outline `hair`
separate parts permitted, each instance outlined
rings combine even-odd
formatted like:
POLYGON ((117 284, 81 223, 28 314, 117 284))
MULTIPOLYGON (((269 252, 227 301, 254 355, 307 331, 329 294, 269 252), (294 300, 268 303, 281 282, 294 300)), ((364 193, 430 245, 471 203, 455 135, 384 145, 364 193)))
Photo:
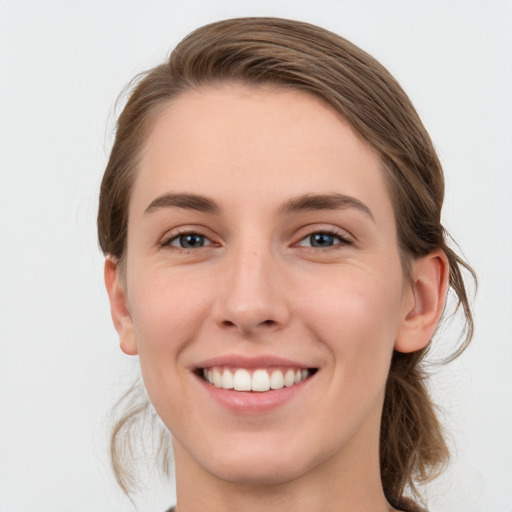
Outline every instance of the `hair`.
MULTIPOLYGON (((449 287, 465 319, 460 342, 446 362, 455 358, 466 348, 473 334, 473 321, 463 275, 464 269, 476 280, 474 270, 448 245, 451 239, 441 223, 444 183, 442 168, 432 142, 410 100, 392 75, 375 59, 347 40, 322 28, 302 22, 275 18, 237 18, 213 23, 195 30, 178 44, 166 62, 138 76, 131 86, 131 93, 118 120, 115 140, 101 185, 98 219, 99 243, 103 252, 122 264, 126 252, 129 199, 141 149, 156 118, 172 99, 187 91, 214 84, 238 83, 250 86, 274 86, 303 91, 322 99, 343 117, 358 135, 379 153, 394 207, 399 247, 405 276, 409 276, 410 262, 437 249, 444 251, 449 262, 449 287)), ((380 466, 383 489, 390 504, 399 508, 406 491, 420 498, 416 485, 435 478, 447 462, 449 453, 437 415, 426 386, 425 356, 429 347, 413 353, 394 352, 386 387, 380 433, 380 466)), ((131 477, 121 463, 123 447, 127 447, 137 419, 148 412, 147 396, 134 401, 135 387, 118 403, 131 405, 112 429, 111 452, 115 474, 122 488, 128 493, 131 477)), ((162 468, 168 468, 168 438, 161 437, 162 468)))

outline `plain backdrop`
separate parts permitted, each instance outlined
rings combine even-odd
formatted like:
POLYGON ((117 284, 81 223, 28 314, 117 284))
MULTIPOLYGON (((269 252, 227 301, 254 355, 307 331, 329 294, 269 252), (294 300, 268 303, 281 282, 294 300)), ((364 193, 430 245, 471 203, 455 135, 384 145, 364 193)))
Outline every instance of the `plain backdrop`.
MULTIPOLYGON (((102 279, 102 257, 97 247, 95 228, 98 189, 112 140, 115 101, 122 88, 135 74, 162 61, 174 45, 191 30, 203 24, 228 17, 255 15, 281 16, 312 22, 343 35, 379 59, 398 79, 412 99, 434 141, 445 168, 447 188, 444 222, 478 273, 481 286, 474 304, 477 328, 472 347, 453 365, 436 368, 432 388, 450 435, 454 458, 446 474, 428 488, 431 512, 512 512, 512 144, 512 1, 387 0, 373 1, 270 1, 200 0, 176 1, 48 1, 0 0, 0 512, 91 512, 132 511, 135 507, 118 491, 110 470, 107 452, 107 412, 131 380, 136 365, 118 349, 102 279)), ((174 502, 173 484, 156 482, 134 498, 141 511, 161 511, 174 502)), ((446 328, 439 347, 453 347, 455 328, 446 328)))

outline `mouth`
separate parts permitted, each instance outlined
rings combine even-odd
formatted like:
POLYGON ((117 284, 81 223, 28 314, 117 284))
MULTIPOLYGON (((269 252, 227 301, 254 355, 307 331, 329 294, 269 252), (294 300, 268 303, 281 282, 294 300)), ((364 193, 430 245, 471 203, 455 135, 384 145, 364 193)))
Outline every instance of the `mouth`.
POLYGON ((212 366, 197 369, 195 373, 199 377, 216 388, 238 392, 246 392, 265 393, 286 388, 290 388, 304 382, 317 372, 317 368, 272 367, 264 368, 249 368, 237 367, 212 366))

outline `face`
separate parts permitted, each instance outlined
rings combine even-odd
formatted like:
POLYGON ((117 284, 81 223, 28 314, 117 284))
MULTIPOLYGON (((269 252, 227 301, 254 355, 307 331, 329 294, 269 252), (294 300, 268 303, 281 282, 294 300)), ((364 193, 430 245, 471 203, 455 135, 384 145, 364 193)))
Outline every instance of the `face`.
POLYGON ((170 102, 156 122, 146 143, 130 201, 125 280, 121 286, 127 303, 120 343, 126 352, 139 354, 145 385, 157 412, 173 434, 177 463, 226 481, 248 483, 279 483, 309 475, 335 465, 356 468, 378 463, 378 437, 382 404, 391 356, 413 300, 401 269, 393 209, 378 155, 331 108, 304 92, 227 85, 188 92, 170 102))

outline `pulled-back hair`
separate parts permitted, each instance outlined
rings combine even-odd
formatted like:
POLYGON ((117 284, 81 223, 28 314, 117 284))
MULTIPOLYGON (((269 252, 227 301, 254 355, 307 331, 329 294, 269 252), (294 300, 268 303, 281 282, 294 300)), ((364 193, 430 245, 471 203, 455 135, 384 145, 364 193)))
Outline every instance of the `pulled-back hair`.
MULTIPOLYGON (((102 250, 122 263, 126 252, 128 205, 139 156, 153 122, 170 101, 182 93, 206 85, 228 82, 252 86, 265 85, 300 90, 319 97, 345 118, 357 134, 379 152, 394 208, 402 264, 405 276, 409 276, 411 261, 441 248, 449 260, 449 284, 458 309, 462 311, 465 321, 461 341, 447 361, 457 357, 469 343, 473 332, 473 322, 462 272, 465 268, 474 278, 474 271, 448 246, 449 238, 441 223, 444 183, 442 168, 431 140, 408 97, 390 73, 372 57, 345 39, 324 29, 302 22, 272 18, 241 18, 217 22, 197 29, 178 44, 166 62, 138 77, 118 122, 115 140, 101 186, 98 225, 99 242, 102 250)), ((425 356, 428 348, 412 353, 394 353, 386 386, 380 437, 380 466, 383 489, 388 500, 395 508, 400 506, 405 491, 416 493, 415 484, 428 481, 438 474, 448 459, 449 454, 435 410, 426 387, 425 356)), ((133 442, 133 429, 138 420, 151 412, 145 395, 137 402, 135 387, 119 402, 131 406, 114 426, 111 442, 113 464, 118 481, 126 492, 130 486, 130 476, 122 462, 123 448, 133 442)), ((163 467, 167 467, 170 437, 162 432, 159 452, 163 457, 163 467)))

